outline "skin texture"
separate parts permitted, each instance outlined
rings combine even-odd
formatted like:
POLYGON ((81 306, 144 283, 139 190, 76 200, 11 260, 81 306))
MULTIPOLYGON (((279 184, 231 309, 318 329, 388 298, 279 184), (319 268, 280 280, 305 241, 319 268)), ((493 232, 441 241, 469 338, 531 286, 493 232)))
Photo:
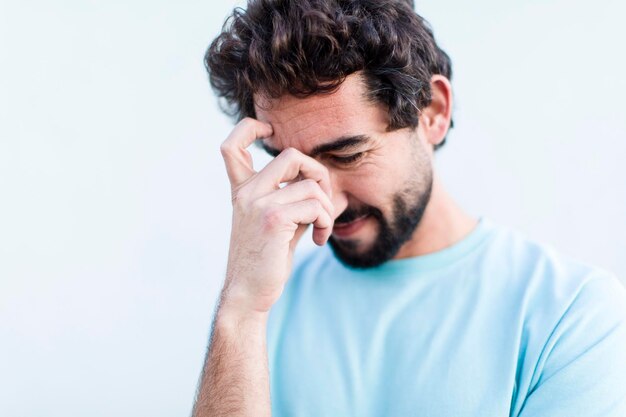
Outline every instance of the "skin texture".
MULTIPOLYGON (((321 246, 330 238, 335 219, 346 219, 346 209, 376 208, 385 219, 394 219, 394 203, 400 195, 410 204, 422 199, 427 202, 418 225, 394 255, 395 259, 416 256, 440 250, 460 240, 475 227, 477 221, 464 213, 445 192, 432 166, 433 146, 444 139, 450 123, 452 100, 450 83, 445 77, 437 75, 432 78, 433 99, 430 105, 421 110, 418 128, 388 131, 386 110, 364 99, 364 87, 359 74, 352 74, 334 93, 301 98, 286 96, 271 101, 258 96, 255 101, 258 120, 245 119, 236 126, 221 148, 232 189, 233 221, 227 271, 193 415, 198 416, 270 416, 271 412, 266 339, 267 319, 270 308, 279 298, 290 273, 294 249, 309 223, 314 225, 313 240, 321 246), (251 157, 246 148, 259 138, 279 155, 258 173, 253 170, 251 157), (319 147, 342 138, 356 136, 370 139, 348 150, 319 153, 319 147), (357 152, 363 152, 359 160, 347 163, 336 158, 351 156, 357 152)), ((348 237, 333 237, 340 241, 350 240, 349 249, 353 255, 363 254, 375 244, 380 234, 380 221, 368 216, 357 230, 348 237)))
POLYGON ((256 108, 259 119, 270 123, 274 128, 274 136, 264 141, 263 147, 272 154, 278 154, 280 149, 294 147, 315 158, 325 165, 333 179, 336 208, 342 209, 341 214, 335 221, 339 224, 345 224, 365 215, 369 215, 360 230, 348 237, 332 234, 329 241, 337 257, 348 265, 358 267, 371 267, 386 261, 395 256, 403 243, 411 238, 412 232, 420 221, 431 195, 433 178, 431 158, 427 144, 419 140, 418 133, 407 128, 387 133, 388 120, 386 112, 366 101, 360 78, 356 76, 348 78, 337 94, 322 96, 315 100, 301 100, 287 97, 256 108), (320 153, 315 150, 321 145, 337 143, 335 139, 358 137, 359 142, 346 148, 320 153))

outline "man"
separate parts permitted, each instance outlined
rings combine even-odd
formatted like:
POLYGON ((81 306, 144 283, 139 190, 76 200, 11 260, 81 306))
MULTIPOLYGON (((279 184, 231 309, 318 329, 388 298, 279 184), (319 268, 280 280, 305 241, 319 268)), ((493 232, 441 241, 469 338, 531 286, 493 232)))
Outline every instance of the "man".
POLYGON ((433 153, 443 144, 452 120, 451 60, 436 44, 430 29, 407 0, 251 0, 246 10, 237 10, 207 52, 206 63, 212 85, 240 121, 221 147, 232 189, 233 219, 227 274, 215 314, 208 353, 193 414, 207 416, 626 416, 626 294, 620 283, 609 273, 565 258, 486 219, 469 216, 448 196, 433 168, 433 153), (313 224, 313 240, 321 247, 294 263, 295 246, 309 224, 313 224), (276 158, 257 173, 246 147, 258 142, 276 158))

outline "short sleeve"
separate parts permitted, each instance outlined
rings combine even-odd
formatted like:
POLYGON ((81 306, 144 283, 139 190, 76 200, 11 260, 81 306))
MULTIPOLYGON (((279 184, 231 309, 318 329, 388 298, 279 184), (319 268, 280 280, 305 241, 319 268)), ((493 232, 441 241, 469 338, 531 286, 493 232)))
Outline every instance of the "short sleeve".
POLYGON ((517 417, 626 417, 626 289, 615 277, 608 275, 596 275, 585 283, 559 320, 545 345, 535 370, 534 382, 517 417))

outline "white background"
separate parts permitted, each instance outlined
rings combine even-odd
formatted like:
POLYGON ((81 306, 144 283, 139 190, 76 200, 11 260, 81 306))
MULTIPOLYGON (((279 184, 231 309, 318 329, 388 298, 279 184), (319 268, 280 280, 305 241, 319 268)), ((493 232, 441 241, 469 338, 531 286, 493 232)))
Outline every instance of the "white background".
MULTIPOLYGON (((229 233, 230 206, 228 185, 218 147, 232 125, 218 110, 203 67, 202 54, 235 2, 185 1, 0 1, 0 416, 177 416, 189 414, 204 354, 213 304, 223 278, 229 233)), ((455 126, 436 162, 449 189, 471 214, 487 216, 584 261, 605 267, 626 280, 625 108, 626 78, 624 7, 620 1, 459 1, 419 0, 418 9, 432 24, 439 42, 454 60, 455 126)))

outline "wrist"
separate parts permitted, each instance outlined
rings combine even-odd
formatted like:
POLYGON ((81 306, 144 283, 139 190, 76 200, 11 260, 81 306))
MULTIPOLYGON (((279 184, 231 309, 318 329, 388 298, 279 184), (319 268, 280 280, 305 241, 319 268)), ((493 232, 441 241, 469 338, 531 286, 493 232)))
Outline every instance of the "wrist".
POLYGON ((230 325, 240 326, 246 324, 261 325, 266 323, 269 315, 269 311, 261 311, 250 308, 244 303, 229 299, 222 299, 217 314, 217 320, 222 324, 227 326, 230 325))
POLYGON ((227 280, 222 290, 220 301, 220 305, 236 314, 243 316, 262 316, 268 314, 272 306, 280 296, 282 289, 278 290, 257 289, 251 289, 244 283, 235 282, 227 278, 227 280))

